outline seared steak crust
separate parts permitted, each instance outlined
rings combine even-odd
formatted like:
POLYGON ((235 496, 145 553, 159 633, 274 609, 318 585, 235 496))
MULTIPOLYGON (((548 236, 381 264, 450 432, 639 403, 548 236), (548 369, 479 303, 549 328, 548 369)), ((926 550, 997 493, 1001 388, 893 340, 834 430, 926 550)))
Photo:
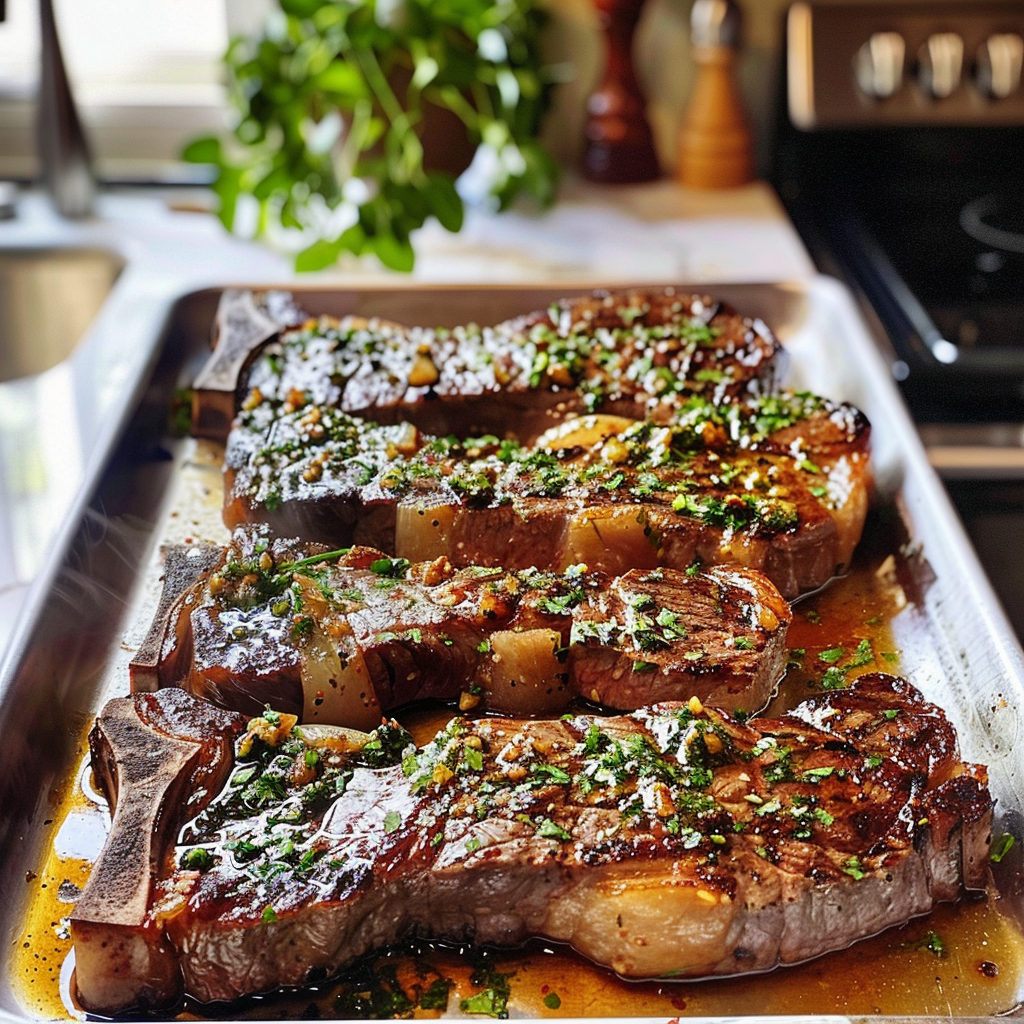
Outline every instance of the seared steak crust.
POLYGON ((862 529, 867 503, 867 425, 859 414, 796 395, 785 401, 777 396, 740 411, 711 407, 674 427, 635 422, 608 433, 589 419, 568 423, 544 445, 529 447, 493 436, 463 440, 425 436, 409 424, 377 426, 320 405, 283 410, 263 402, 244 410, 228 445, 225 520, 230 527, 255 520, 268 523, 277 534, 339 545, 364 542, 417 560, 445 554, 455 563, 560 569, 579 561, 613 573, 661 564, 683 570, 696 560, 713 564, 732 562, 764 571, 788 598, 818 587, 848 565, 862 529), (792 428, 794 416, 813 419, 815 449, 779 432, 792 428))
POLYGON ((270 542, 260 533, 240 531, 215 568, 183 595, 161 641, 156 685, 178 685, 228 708, 255 715, 267 704, 307 720, 369 728, 396 708, 425 697, 459 701, 464 710, 479 707, 524 715, 560 712, 573 695, 624 710, 662 700, 696 697, 728 709, 754 711, 764 706, 784 669, 790 608, 762 574, 737 568, 633 570, 615 578, 579 565, 560 573, 478 567, 455 569, 445 557, 412 566, 367 547, 317 555, 292 543, 270 542))
MULTIPOLYGON (((360 748, 270 715, 250 723, 226 786, 184 829, 172 860, 158 862, 144 914, 118 916, 94 902, 92 882, 71 921, 76 940, 123 942, 126 935, 179 961, 186 991, 204 1001, 303 983, 313 972, 336 971, 370 949, 413 935, 488 943, 516 943, 533 934, 564 942, 626 977, 698 977, 759 971, 838 949, 985 883, 991 806, 984 769, 959 761, 952 727, 906 681, 875 675, 812 699, 780 719, 743 724, 698 703, 662 704, 619 718, 576 717, 560 721, 456 720, 419 750, 388 726, 360 748)), ((103 960, 79 958, 79 987, 86 1006, 107 1011, 175 994, 136 975, 110 981, 103 960)), ((171 718, 187 697, 160 694, 112 702, 97 724, 96 748, 103 750, 111 717, 167 700, 171 718)), ((152 728, 139 711, 136 745, 146 751, 152 728)), ((116 831, 102 858, 117 860, 116 831)), ((178 828, 170 806, 161 828, 178 828)))
POLYGON ((696 558, 712 564, 734 562, 765 571, 787 598, 817 588, 847 566, 864 521, 869 426, 858 410, 808 394, 777 391, 781 349, 766 327, 702 296, 684 295, 670 289, 600 293, 569 300, 492 328, 419 329, 376 320, 310 321, 269 346, 256 360, 226 454, 226 523, 268 522, 277 534, 336 544, 367 543, 415 560, 445 554, 456 563, 561 569, 578 561, 613 573, 660 564, 684 569, 696 558))
POLYGON ((384 320, 355 317, 311 320, 270 345, 254 364, 247 383, 269 401, 285 402, 295 392, 307 394, 307 400, 380 422, 408 419, 426 431, 442 434, 505 433, 512 419, 524 441, 551 424, 547 415, 598 410, 636 418, 666 420, 694 394, 716 401, 774 387, 780 345, 765 325, 709 298, 665 290, 603 292, 563 301, 549 308, 490 327, 468 325, 450 329, 410 328, 384 320))

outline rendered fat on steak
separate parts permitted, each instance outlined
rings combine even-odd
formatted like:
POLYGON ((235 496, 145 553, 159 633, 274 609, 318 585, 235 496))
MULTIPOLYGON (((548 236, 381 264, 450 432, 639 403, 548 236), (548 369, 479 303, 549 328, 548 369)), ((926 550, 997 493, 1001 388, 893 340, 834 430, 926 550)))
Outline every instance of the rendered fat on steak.
POLYGON ((396 708, 424 698, 458 701, 462 710, 487 709, 522 715, 556 714, 576 695, 618 709, 632 709, 661 700, 697 698, 731 710, 756 711, 765 705, 784 670, 790 609, 776 589, 760 573, 734 568, 632 570, 617 578, 579 565, 562 572, 472 567, 457 569, 444 557, 415 565, 366 547, 318 554, 292 543, 269 540, 264 533, 239 530, 231 547, 204 560, 208 568, 158 624, 155 665, 133 664, 133 690, 177 685, 230 709, 258 715, 266 704, 304 720, 370 729, 396 708))
POLYGON ((116 805, 110 839, 72 916, 79 993, 84 1005, 101 1013, 172 1001, 184 990, 199 1000, 221 1000, 295 984, 339 970, 367 952, 411 936, 514 945, 533 935, 564 943, 627 978, 739 975, 805 960, 907 920, 986 882, 991 803, 984 768, 961 762, 949 720, 903 679, 873 674, 804 702, 785 717, 742 724, 696 702, 657 705, 617 719, 580 715, 559 721, 457 720, 418 750, 396 726, 384 726, 368 738, 271 714, 249 722, 172 689, 110 702, 91 736, 98 776, 116 805))

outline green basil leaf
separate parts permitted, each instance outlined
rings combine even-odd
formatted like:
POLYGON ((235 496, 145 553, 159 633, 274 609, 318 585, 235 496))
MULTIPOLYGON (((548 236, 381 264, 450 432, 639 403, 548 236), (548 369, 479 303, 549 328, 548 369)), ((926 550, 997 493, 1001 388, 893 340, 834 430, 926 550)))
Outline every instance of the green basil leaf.
POLYGON ((218 164, 222 161, 222 149, 220 140, 214 137, 205 137, 196 140, 187 145, 182 153, 182 159, 188 162, 195 163, 218 164))
POLYGON ((426 196, 430 211, 445 229, 454 233, 460 231, 463 224, 464 212, 462 200, 457 191, 453 180, 446 175, 439 173, 428 174, 426 189, 426 196))

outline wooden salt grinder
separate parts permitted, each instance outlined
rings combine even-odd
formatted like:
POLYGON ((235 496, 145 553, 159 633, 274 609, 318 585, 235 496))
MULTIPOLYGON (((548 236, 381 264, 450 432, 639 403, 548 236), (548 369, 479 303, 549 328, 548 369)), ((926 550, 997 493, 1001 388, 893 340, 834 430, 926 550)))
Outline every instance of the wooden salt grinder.
POLYGON ((698 189, 721 189, 739 186, 753 180, 752 137, 735 76, 735 67, 739 37, 740 12, 733 0, 695 0, 691 13, 691 38, 697 71, 691 97, 680 133, 676 176, 683 185, 698 189))

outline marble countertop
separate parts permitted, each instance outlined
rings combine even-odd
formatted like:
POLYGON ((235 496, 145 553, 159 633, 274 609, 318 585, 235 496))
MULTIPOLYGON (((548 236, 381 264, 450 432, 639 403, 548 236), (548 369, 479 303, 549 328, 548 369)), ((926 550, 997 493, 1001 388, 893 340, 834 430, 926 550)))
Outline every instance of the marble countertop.
MULTIPOLYGON (((17 218, 0 224, 0 254, 12 250, 97 249, 112 253, 124 266, 101 310, 68 359, 44 373, 0 384, 0 650, 5 649, 21 608, 59 539, 64 522, 99 470, 120 428, 133 387, 151 358, 172 304, 179 296, 204 287, 230 285, 286 285, 297 280, 288 257, 267 247, 228 236, 210 213, 196 209, 196 197, 137 191, 102 195, 95 218, 77 223, 59 219, 42 194, 21 195, 17 218)), ((568 181, 555 208, 545 213, 470 211, 458 236, 430 223, 416 235, 417 265, 410 278, 390 273, 371 262, 351 260, 330 271, 302 277, 302 284, 397 283, 428 286, 433 283, 564 283, 567 288, 610 284, 671 282, 695 285, 740 282, 803 281, 816 271, 773 191, 763 182, 724 192, 692 192, 664 180, 650 185, 606 188, 568 181)))

